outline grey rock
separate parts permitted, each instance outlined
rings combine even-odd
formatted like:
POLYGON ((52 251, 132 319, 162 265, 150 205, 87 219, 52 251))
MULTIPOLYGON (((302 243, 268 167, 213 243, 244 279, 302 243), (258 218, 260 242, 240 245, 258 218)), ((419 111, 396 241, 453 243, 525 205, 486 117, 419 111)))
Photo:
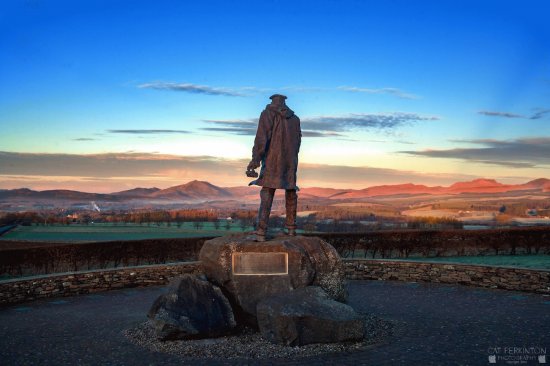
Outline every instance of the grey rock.
POLYGON ((162 340, 184 339, 220 336, 229 332, 236 324, 232 309, 228 300, 223 294, 220 288, 201 278, 191 275, 185 275, 171 281, 167 293, 158 297, 148 312, 148 316, 154 323, 158 338, 162 340))
POLYGON ((234 311, 239 318, 250 323, 255 323, 256 306, 259 301, 274 294, 285 293, 296 289, 314 285, 322 287, 330 298, 340 301, 345 301, 347 296, 345 288, 345 276, 343 264, 336 250, 329 244, 318 237, 290 236, 283 236, 261 243, 255 242, 245 235, 234 235, 216 238, 205 242, 199 254, 202 268, 209 281, 223 288, 233 306, 234 311), (234 275, 232 268, 233 253, 273 253, 288 253, 288 274, 282 275, 234 275))
POLYGON ((259 302, 257 306, 257 316, 259 328, 263 337, 273 343, 295 346, 299 346, 314 343, 329 343, 347 341, 358 341, 363 339, 365 330, 364 318, 348 305, 332 300, 320 287, 312 286, 295 290, 289 293, 274 295, 259 302))

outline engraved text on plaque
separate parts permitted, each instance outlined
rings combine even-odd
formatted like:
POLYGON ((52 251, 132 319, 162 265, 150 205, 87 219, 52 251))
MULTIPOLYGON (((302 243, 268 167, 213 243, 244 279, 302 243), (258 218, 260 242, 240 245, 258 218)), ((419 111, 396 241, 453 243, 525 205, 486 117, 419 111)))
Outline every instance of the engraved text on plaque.
POLYGON ((236 252, 232 254, 232 267, 234 275, 284 275, 288 274, 288 253, 284 252, 236 252))

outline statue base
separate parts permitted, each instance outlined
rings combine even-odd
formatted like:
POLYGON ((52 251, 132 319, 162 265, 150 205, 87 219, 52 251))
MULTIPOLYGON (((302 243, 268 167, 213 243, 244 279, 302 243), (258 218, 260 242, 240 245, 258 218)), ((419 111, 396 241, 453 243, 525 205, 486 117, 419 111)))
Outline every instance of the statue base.
POLYGON ((290 292, 296 289, 311 286, 320 286, 332 300, 345 301, 347 297, 343 264, 336 250, 328 243, 317 237, 293 236, 279 236, 265 242, 257 242, 246 235, 241 234, 216 238, 205 242, 199 255, 203 271, 209 280, 222 289, 232 304, 237 317, 243 319, 248 323, 256 324, 256 309, 258 302, 273 295, 290 292))

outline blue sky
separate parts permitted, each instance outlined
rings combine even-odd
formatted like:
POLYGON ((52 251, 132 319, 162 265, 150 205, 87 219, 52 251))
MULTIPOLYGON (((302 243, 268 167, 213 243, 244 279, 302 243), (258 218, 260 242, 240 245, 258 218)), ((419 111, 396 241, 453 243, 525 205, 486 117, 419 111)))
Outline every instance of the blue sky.
POLYGON ((493 178, 505 182, 521 182, 534 178, 550 176, 550 26, 546 25, 550 7, 547 1, 243 1, 239 2, 125 1, 26 1, 6 1, 0 11, 0 151, 0 187, 63 188, 107 191, 141 185, 166 187, 195 179, 206 179, 223 186, 247 184, 241 166, 246 166, 253 142, 251 127, 273 92, 288 95, 288 104, 299 115, 309 136, 304 137, 299 178, 304 186, 364 187, 376 184, 395 183, 449 184, 455 181, 480 177, 493 178), (89 168, 84 172, 69 164, 57 170, 63 159, 85 159, 89 168), (109 171, 110 164, 120 165, 131 160, 136 169, 109 171))

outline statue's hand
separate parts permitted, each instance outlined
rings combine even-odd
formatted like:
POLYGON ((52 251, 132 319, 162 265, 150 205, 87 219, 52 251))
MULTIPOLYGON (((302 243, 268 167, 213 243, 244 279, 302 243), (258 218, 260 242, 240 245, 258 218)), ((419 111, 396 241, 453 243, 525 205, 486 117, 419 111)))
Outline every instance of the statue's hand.
POLYGON ((260 166, 260 164, 258 164, 253 161, 252 161, 248 164, 246 173, 247 177, 251 177, 255 178, 258 177, 258 173, 255 170, 256 168, 260 166))
POLYGON ((260 163, 258 163, 252 160, 252 162, 251 160, 247 167, 247 171, 249 171, 254 170, 260 166, 260 163))
POLYGON ((246 173, 247 177, 256 178, 259 176, 257 172, 254 170, 247 170, 246 173))

